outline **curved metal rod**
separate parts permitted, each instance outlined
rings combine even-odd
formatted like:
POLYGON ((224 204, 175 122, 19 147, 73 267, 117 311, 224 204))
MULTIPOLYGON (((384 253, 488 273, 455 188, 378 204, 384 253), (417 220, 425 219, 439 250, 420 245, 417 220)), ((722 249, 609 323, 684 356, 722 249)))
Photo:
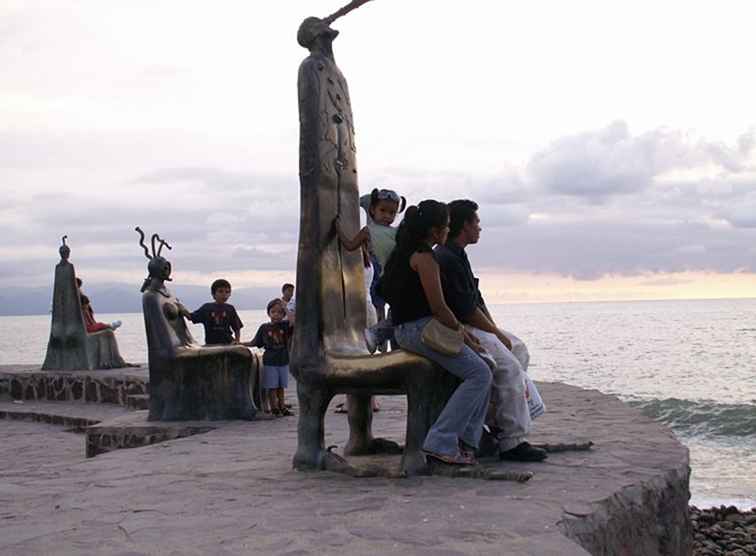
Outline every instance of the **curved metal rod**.
POLYGON ((145 238, 145 234, 144 233, 139 226, 136 226, 135 229, 139 234, 140 236, 139 244, 143 249, 148 260, 151 260, 152 258, 149 253, 148 248, 145 244, 144 242, 145 238))
POLYGON ((158 234, 157 238, 160 244, 158 248, 157 255, 158 256, 162 255, 161 254, 162 249, 165 245, 170 251, 172 248, 168 242, 159 237, 159 235, 158 234))
POLYGON ((154 258, 157 254, 156 245, 156 239, 158 239, 158 234, 154 233, 151 238, 152 253, 154 258))
POLYGON ((66 243, 67 235, 63 235, 65 236, 62 236, 62 245, 65 246, 66 246, 66 243))

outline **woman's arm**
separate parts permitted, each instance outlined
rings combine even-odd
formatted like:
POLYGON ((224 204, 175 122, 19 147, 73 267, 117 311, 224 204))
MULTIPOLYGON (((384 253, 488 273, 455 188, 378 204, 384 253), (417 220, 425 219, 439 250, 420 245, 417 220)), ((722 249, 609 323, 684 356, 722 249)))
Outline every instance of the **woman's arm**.
POLYGON ((364 245, 368 244, 370 237, 369 231, 367 227, 363 227, 352 239, 349 239, 342 229, 339 217, 336 217, 333 222, 334 228, 343 246, 349 251, 353 251, 364 245))
POLYGON ((434 317, 449 328, 458 329, 461 325, 445 302, 442 289, 438 265, 430 253, 415 253, 410 259, 410 267, 417 272, 418 272, 423 289, 434 317))

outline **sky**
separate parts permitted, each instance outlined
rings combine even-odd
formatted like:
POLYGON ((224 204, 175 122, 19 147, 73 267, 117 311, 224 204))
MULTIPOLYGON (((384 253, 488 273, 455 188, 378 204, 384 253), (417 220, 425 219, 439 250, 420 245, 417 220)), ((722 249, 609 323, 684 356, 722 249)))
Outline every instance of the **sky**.
MULTIPOLYGON (((333 24, 341 33, 334 45, 336 59, 349 84, 355 120, 360 187, 366 192, 375 187, 394 188, 410 200, 471 198, 479 202, 483 231, 480 243, 468 250, 489 302, 729 297, 756 297, 756 77, 752 70, 752 24, 756 9, 744 1, 583 1, 477 2, 374 0, 333 24)), ((295 42, 296 30, 303 17, 328 15, 347 2, 318 0, 196 2, 84 0, 3 0, 0 7, 0 282, 4 289, 51 285, 60 236, 67 233, 74 263, 90 284, 141 284, 146 266, 133 226, 169 239, 176 284, 205 285, 223 275, 237 287, 276 286, 294 279, 299 215, 297 68, 308 53, 295 42)))

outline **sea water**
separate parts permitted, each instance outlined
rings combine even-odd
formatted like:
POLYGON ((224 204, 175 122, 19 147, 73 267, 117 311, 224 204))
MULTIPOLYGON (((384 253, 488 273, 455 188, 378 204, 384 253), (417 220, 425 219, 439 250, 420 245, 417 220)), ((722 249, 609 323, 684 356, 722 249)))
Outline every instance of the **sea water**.
MULTIPOLYGON (((690 448, 692 503, 704 507, 724 503, 746 508, 756 505, 756 299, 742 300, 655 301, 599 303, 520 304, 491 306, 492 314, 500 326, 515 333, 527 343, 531 356, 530 374, 537 380, 564 382, 613 394, 641 409, 646 414, 670 426, 680 440, 690 448)), ((41 364, 49 335, 50 315, 0 318, 0 364, 41 364)), ((116 332, 123 357, 132 362, 144 362, 147 358, 142 314, 96 315, 99 321, 123 320, 123 326, 116 332)), ((267 318, 263 310, 239 312, 246 326, 242 337, 249 339, 267 318)), ((203 336, 201 327, 192 328, 199 341, 203 336)))

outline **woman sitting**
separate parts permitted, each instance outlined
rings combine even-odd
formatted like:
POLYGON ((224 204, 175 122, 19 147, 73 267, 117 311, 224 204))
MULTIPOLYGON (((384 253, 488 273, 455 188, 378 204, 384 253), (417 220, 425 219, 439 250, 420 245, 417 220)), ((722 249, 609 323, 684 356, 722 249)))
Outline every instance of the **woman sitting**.
POLYGON ((435 362, 447 371, 462 380, 428 433, 422 448, 428 457, 447 464, 472 465, 477 463, 474 455, 480 440, 491 387, 491 373, 488 366, 476 352, 481 348, 474 337, 466 333, 444 300, 438 266, 432 248, 436 244, 445 242, 448 231, 449 214, 446 204, 432 200, 427 200, 408 208, 397 233, 397 244, 387 263, 381 282, 381 291, 392 307, 396 341, 403 349, 422 355, 435 362), (434 318, 448 328, 465 333, 465 344, 457 355, 446 355, 429 347, 421 339, 424 328, 434 318))

